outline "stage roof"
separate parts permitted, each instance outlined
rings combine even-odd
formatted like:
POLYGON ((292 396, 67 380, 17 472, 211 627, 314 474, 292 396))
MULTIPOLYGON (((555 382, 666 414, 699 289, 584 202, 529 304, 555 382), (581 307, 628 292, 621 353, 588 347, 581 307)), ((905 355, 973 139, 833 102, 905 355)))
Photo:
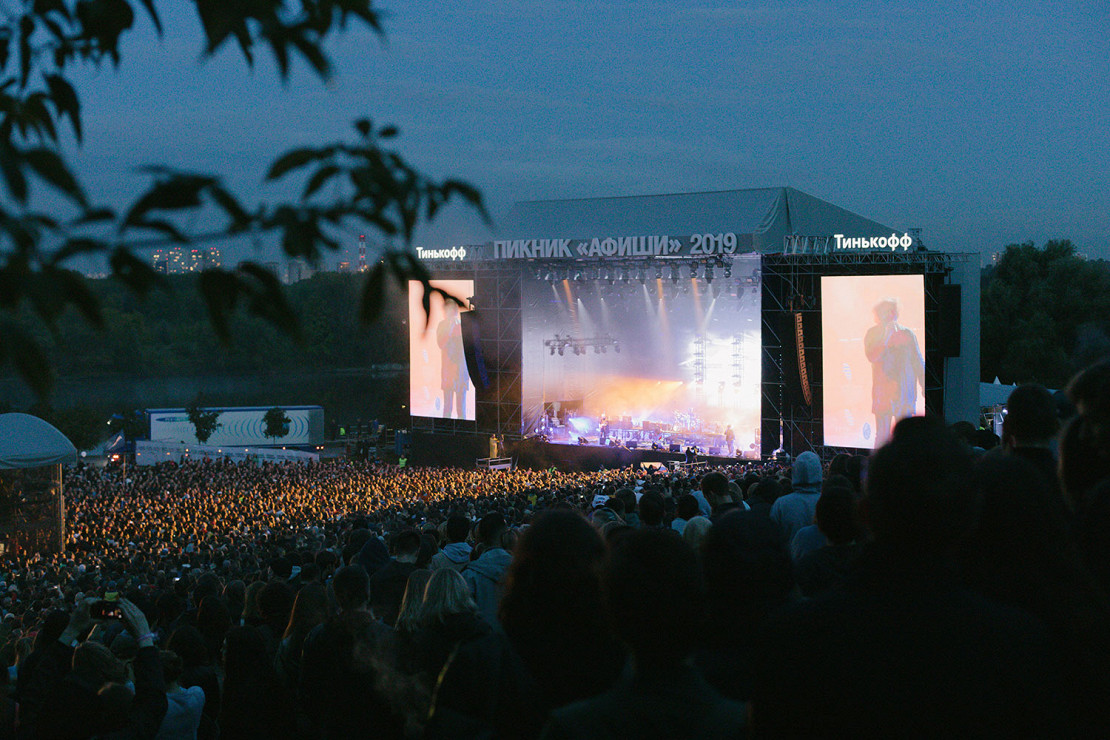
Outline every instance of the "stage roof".
POLYGON ((60 431, 40 418, 20 413, 0 414, 0 469, 43 467, 56 464, 76 462, 77 454, 75 447, 60 431))
POLYGON ((531 201, 517 203, 506 217, 499 237, 505 239, 540 239, 555 238, 578 239, 614 234, 665 234, 678 235, 727 232, 753 235, 753 250, 764 252, 781 252, 785 235, 825 236, 839 233, 852 237, 888 236, 895 230, 790 187, 752 189, 678 194, 611 197, 586 199, 531 201))

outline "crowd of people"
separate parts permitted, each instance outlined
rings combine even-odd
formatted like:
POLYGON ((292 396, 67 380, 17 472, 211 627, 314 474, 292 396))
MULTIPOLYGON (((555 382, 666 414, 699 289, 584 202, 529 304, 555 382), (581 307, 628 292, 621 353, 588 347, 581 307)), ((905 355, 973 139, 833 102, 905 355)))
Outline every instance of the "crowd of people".
POLYGON ((1064 408, 1043 388, 1025 385, 1011 397, 1001 442, 994 450, 975 429, 919 417, 899 422, 888 444, 868 457, 839 454, 825 464, 811 451, 791 461, 674 471, 629 469, 585 473, 406 468, 370 463, 262 464, 198 461, 126 470, 78 466, 66 472, 66 551, 7 558, 0 570, 0 639, 7 665, 0 738, 691 737, 889 735, 1102 736, 1110 728, 1110 366, 1085 370, 1068 388, 1073 408, 1064 408))

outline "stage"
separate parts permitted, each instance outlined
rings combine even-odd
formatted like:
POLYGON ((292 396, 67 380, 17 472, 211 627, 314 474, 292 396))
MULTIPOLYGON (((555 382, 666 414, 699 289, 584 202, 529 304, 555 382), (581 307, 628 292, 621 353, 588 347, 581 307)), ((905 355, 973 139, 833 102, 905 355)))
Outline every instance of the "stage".
MULTIPOLYGON (((647 463, 669 467, 686 463, 686 454, 662 450, 603 446, 595 444, 584 445, 547 442, 534 438, 506 441, 505 456, 512 458, 516 467, 525 469, 542 470, 555 467, 561 471, 585 472, 641 465, 647 463)), ((489 451, 488 440, 471 435, 441 434, 414 432, 409 463, 416 466, 453 465, 460 467, 474 467, 477 460, 488 457, 489 451)), ((715 455, 697 455, 697 461, 716 466, 752 463, 759 460, 715 455)))

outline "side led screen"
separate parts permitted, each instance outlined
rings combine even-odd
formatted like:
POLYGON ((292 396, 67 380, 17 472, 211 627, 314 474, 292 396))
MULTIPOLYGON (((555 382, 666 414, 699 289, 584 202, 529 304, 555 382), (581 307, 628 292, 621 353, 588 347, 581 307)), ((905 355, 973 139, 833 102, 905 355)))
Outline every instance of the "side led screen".
MULTIPOLYGON (((430 313, 426 314, 422 304, 424 292, 422 283, 410 280, 408 293, 409 309, 410 366, 410 407, 412 416, 475 420, 475 388, 468 375, 460 315, 465 310, 436 293, 431 294, 430 313)), ((474 282, 470 280, 432 280, 431 284, 466 302, 474 293, 474 282)))
POLYGON ((821 279, 822 323, 824 444, 828 446, 873 449, 887 442, 895 422, 904 417, 924 414, 924 357, 925 353, 924 278, 920 275, 825 277, 821 279))

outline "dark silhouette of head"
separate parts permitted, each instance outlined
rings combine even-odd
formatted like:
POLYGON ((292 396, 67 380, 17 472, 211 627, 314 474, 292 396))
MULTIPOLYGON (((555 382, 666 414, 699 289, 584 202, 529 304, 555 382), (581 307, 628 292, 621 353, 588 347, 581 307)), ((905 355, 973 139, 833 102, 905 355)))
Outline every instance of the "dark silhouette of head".
POLYGON ((479 522, 476 533, 479 540, 486 548, 501 547, 501 538, 507 529, 507 525, 503 516, 500 513, 495 512, 485 515, 479 522))
POLYGON ((445 535, 448 543, 455 543, 464 542, 469 535, 471 527, 471 523, 468 518, 460 514, 451 514, 448 519, 445 528, 445 535))
POLYGON ((541 658, 556 644, 561 652, 582 650, 581 661, 589 661, 588 652, 601 643, 613 640, 603 609, 602 579, 607 549, 598 530, 577 512, 558 510, 541 514, 523 534, 514 552, 514 558, 506 577, 506 585, 499 614, 504 629, 524 656, 534 662, 560 662, 557 657, 541 658))
POLYGON ((1005 444, 1010 447, 1035 446, 1048 446, 1059 431, 1055 400, 1045 387, 1037 384, 1027 384, 1019 387, 1012 392, 1007 401, 1002 437, 1005 444))
POLYGON ((638 669, 654 666, 672 666, 681 663, 694 648, 704 619, 705 589, 695 553, 675 532, 656 529, 640 529, 626 536, 613 553, 605 585, 606 598, 615 631, 633 653, 638 669))
POLYGON ((339 609, 344 612, 365 608, 369 601, 369 578, 364 568, 357 565, 341 567, 333 577, 332 586, 339 609))
POLYGON ((849 485, 829 485, 825 486, 816 505, 815 521, 818 527, 828 540, 830 544, 837 545, 849 543, 858 538, 860 530, 857 519, 855 498, 849 485))
POLYGON ((790 560, 782 544, 780 529, 766 516, 753 511, 734 510, 720 518, 707 532, 701 546, 701 556, 708 594, 710 628, 715 634, 735 632, 737 625, 750 625, 770 609, 784 602, 794 585, 790 560))
POLYGON ((678 498, 676 509, 676 513, 679 518, 687 521, 698 515, 700 512, 698 500, 691 494, 684 494, 678 498))
POLYGON ((654 527, 660 526, 662 522, 665 510, 665 505, 662 497, 658 492, 650 491, 642 495, 639 504, 639 516, 641 521, 645 526, 654 527))
POLYGON ((874 453, 870 459, 865 498, 863 504, 866 521, 876 541, 883 543, 891 549, 909 554, 948 554, 975 526, 978 514, 978 498, 971 483, 971 460, 969 450, 937 420, 931 417, 912 417, 900 421, 895 428, 891 441, 874 453))

